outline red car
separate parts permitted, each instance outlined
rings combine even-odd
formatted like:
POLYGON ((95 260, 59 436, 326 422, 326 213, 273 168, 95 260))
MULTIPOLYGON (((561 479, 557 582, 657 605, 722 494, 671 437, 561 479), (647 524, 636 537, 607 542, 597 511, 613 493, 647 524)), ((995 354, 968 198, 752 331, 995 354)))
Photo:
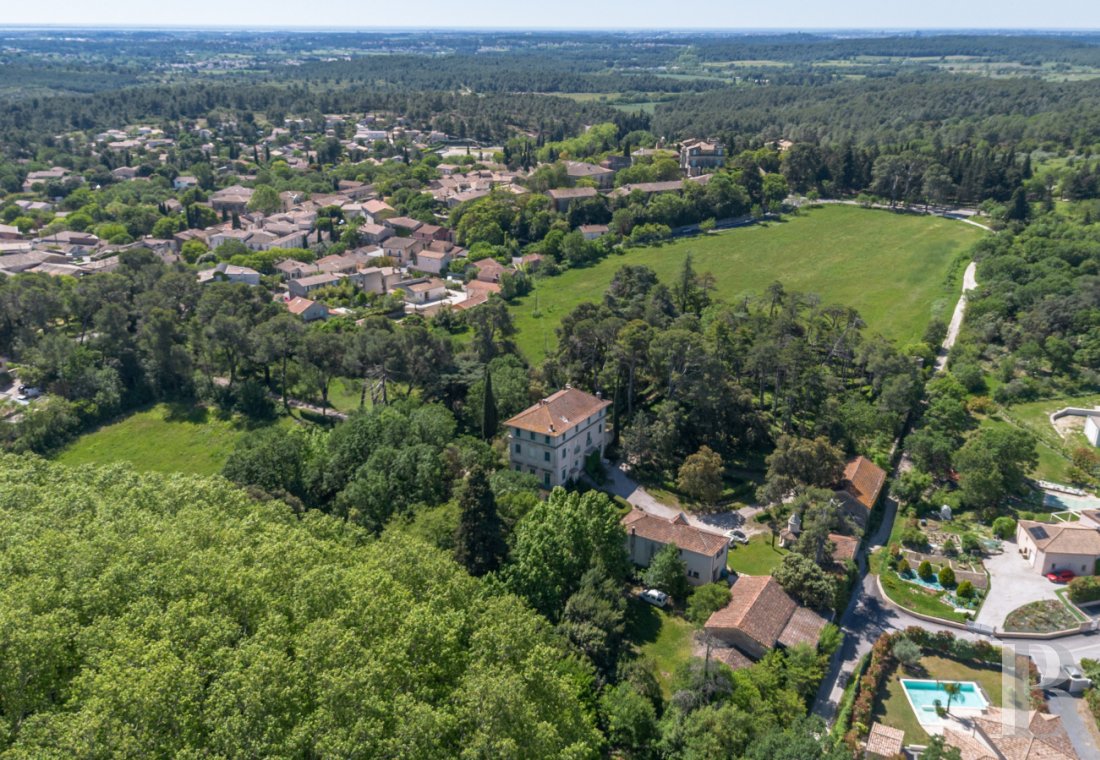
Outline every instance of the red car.
POLYGON ((1073 579, 1075 575, 1071 570, 1057 570, 1047 574, 1046 577, 1049 581, 1057 583, 1067 583, 1073 579))

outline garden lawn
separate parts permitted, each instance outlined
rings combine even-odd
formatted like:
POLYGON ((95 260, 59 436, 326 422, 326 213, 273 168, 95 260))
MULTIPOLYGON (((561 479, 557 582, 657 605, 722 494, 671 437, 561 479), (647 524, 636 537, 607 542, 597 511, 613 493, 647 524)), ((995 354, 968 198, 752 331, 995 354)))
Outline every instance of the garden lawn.
POLYGON ((729 302, 744 294, 759 295, 770 284, 778 279, 789 290, 814 292, 826 302, 855 307, 871 329, 903 343, 919 340, 932 316, 948 319, 957 301, 962 267, 955 264, 985 233, 976 227, 951 220, 831 204, 776 222, 681 239, 662 246, 631 249, 612 255, 590 267, 568 271, 557 277, 536 279, 536 290, 513 303, 513 319, 518 330, 517 345, 531 362, 537 363, 558 344, 555 330, 562 318, 582 302, 599 302, 617 269, 627 264, 650 266, 666 284, 673 281, 687 253, 692 253, 696 272, 710 271, 716 278, 717 296, 729 302))
POLYGON ((1050 423, 1049 414, 1068 406, 1090 408, 1100 405, 1100 394, 1091 394, 1086 396, 1069 397, 1017 404, 1004 409, 1003 413, 1017 425, 1035 433, 1038 443, 1039 465, 1032 474, 1039 479, 1065 483, 1069 482, 1070 455, 1075 448, 1089 445, 1081 430, 1074 430, 1064 440, 1050 423))
POLYGON ((904 731, 906 744, 926 745, 929 737, 918 721, 900 683, 901 678, 915 678, 945 681, 975 681, 980 685, 993 706, 1001 706, 1001 670, 994 667, 974 667, 952 660, 935 656, 926 656, 920 661, 924 672, 907 675, 899 666, 886 682, 876 699, 873 715, 876 721, 904 731))
POLYGON ((216 412, 203 407, 161 404, 132 414, 83 435, 60 452, 55 459, 61 463, 71 465, 129 462, 139 471, 209 475, 218 473, 240 437, 255 428, 236 417, 227 419, 219 417, 216 412))
POLYGON ((741 574, 758 576, 771 574, 774 568, 778 566, 788 551, 777 546, 771 546, 772 538, 770 533, 756 535, 751 537, 748 544, 734 544, 729 548, 727 565, 730 570, 741 574))
MULTIPOLYGON (((883 590, 890 600, 904 608, 919 613, 957 622, 965 622, 968 618, 961 613, 956 613, 953 608, 940 600, 937 594, 911 583, 904 582, 894 571, 884 567, 884 556, 875 556, 872 566, 880 569, 879 577, 883 590)), ((884 550, 880 550, 878 555, 885 555, 884 550)))
POLYGON ((627 613, 626 640, 632 644, 640 657, 652 660, 658 680, 666 698, 670 697, 672 681, 677 670, 691 659, 693 644, 693 628, 687 620, 634 598, 630 598, 627 613))

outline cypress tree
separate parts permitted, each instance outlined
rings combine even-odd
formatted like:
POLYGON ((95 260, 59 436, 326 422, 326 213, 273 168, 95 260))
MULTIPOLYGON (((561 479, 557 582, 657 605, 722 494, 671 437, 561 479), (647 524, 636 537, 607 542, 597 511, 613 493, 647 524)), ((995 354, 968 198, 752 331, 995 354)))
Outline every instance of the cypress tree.
POLYGON ((473 469, 468 476, 459 496, 460 515, 455 534, 455 558, 472 576, 479 577, 499 569, 507 553, 504 527, 498 512, 486 472, 479 466, 473 469))
POLYGON ((489 440, 495 435, 498 427, 498 413, 492 387, 491 374, 487 365, 485 372, 483 404, 481 418, 482 435, 484 439, 489 440))

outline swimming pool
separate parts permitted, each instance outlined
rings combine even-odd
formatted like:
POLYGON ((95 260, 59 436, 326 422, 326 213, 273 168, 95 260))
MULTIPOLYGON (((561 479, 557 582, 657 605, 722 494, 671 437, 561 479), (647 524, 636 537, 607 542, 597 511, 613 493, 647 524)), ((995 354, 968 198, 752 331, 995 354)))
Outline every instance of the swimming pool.
POLYGON ((1069 494, 1045 491, 1043 500, 1045 506, 1067 511, 1073 511, 1077 512, 1092 509, 1100 509, 1100 499, 1089 496, 1078 496, 1069 494))
MULTIPOLYGON (((913 710, 922 725, 937 725, 942 722, 936 711, 936 700, 946 709, 949 697, 944 688, 944 682, 940 681, 911 679, 902 679, 901 683, 913 710)), ((956 715, 975 715, 985 710, 990 704, 976 682, 957 682, 960 687, 960 691, 951 702, 951 714, 956 715)))

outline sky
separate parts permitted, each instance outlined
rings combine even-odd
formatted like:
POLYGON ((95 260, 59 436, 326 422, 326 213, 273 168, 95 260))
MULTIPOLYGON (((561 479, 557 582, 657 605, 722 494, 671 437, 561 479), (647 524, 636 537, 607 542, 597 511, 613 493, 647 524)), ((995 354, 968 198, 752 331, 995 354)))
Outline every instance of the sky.
POLYGON ((1019 29, 1100 30, 1100 3, 1096 0, 1047 0, 1043 2, 1000 0, 789 0, 783 3, 739 0, 698 0, 684 7, 666 0, 558 0, 551 2, 527 2, 520 0, 418 0, 410 3, 381 0, 322 0, 316 3, 293 0, 187 0, 178 3, 147 0, 54 0, 41 3, 9 1, 0 18, 0 25, 39 24, 79 26, 148 26, 317 27, 359 29, 403 27, 454 28, 648 29, 693 28, 730 29, 1019 29))

